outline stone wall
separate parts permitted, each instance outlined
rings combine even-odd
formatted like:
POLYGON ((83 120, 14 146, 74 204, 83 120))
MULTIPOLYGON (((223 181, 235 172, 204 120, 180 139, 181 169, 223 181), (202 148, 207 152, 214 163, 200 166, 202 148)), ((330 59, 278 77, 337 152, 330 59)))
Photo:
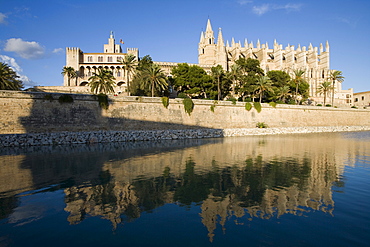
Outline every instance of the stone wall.
POLYGON ((116 131, 130 130, 205 129, 220 129, 255 128, 257 122, 263 122, 270 127, 301 127, 332 126, 336 127, 345 126, 370 126, 370 110, 365 109, 335 108, 308 106, 278 105, 275 109, 267 104, 262 104, 262 110, 259 114, 255 109, 249 111, 245 110, 245 103, 238 102, 234 105, 231 101, 217 102, 206 100, 193 100, 195 104, 193 112, 189 115, 185 112, 182 99, 171 99, 167 109, 162 105, 161 98, 112 96, 108 110, 101 109, 95 96, 82 94, 70 94, 74 99, 74 103, 59 103, 58 98, 63 94, 57 93, 0 91, 0 134, 45 133, 64 132, 99 131, 105 130, 116 131), (214 111, 210 110, 214 104, 214 111), (54 100, 49 100, 51 95, 54 100))

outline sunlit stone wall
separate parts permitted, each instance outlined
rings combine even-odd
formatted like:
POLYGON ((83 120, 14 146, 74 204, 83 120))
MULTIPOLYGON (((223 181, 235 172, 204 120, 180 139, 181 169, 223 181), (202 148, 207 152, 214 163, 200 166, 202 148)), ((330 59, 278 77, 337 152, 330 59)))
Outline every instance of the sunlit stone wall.
POLYGON ((101 109, 97 100, 93 95, 71 94, 74 99, 73 103, 59 103, 58 99, 63 94, 53 93, 18 92, 0 91, 0 105, 2 109, 0 113, 0 134, 67 132, 108 130, 155 130, 178 129, 196 129, 209 128, 218 129, 255 128, 258 122, 262 122, 271 127, 295 127, 318 126, 370 126, 370 111, 365 109, 333 108, 310 106, 278 105, 275 109, 267 104, 262 104, 262 110, 259 114, 254 108, 249 111, 245 110, 245 103, 239 102, 235 104, 229 101, 216 102, 208 100, 193 100, 195 105, 192 113, 188 115, 185 111, 182 99, 171 99, 168 108, 164 107, 160 98, 131 97, 115 96, 111 97, 108 110, 101 109))

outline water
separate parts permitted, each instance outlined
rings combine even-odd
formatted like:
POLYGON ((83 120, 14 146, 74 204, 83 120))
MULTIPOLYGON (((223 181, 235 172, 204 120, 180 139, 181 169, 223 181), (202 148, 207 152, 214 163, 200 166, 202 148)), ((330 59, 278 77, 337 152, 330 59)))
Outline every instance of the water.
POLYGON ((370 132, 351 132, 347 133, 336 133, 246 137, 215 139, 101 144, 51 147, 13 148, 0 150, 0 246, 326 246, 370 246, 370 132))

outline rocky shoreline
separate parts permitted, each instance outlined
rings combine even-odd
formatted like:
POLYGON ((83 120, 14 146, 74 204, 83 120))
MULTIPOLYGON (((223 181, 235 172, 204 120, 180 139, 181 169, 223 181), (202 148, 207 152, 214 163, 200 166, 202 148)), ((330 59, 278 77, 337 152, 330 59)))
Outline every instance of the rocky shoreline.
POLYGON ((164 140, 187 139, 212 138, 239 136, 264 135, 295 134, 300 133, 340 132, 361 131, 370 131, 370 126, 337 126, 333 127, 323 126, 321 127, 293 127, 271 128, 250 128, 228 129, 195 129, 173 130, 156 130, 140 131, 136 130, 130 131, 101 131, 79 132, 36 133, 22 134, 8 134, 0 135, 0 147, 11 147, 32 146, 49 145, 82 144, 97 143, 118 142, 141 141, 153 141, 164 140))

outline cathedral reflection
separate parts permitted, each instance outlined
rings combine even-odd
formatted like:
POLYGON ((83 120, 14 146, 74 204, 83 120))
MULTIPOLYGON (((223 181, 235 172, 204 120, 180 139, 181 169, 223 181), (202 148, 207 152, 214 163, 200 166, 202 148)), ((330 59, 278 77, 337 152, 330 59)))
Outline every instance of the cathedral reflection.
POLYGON ((341 177, 345 165, 352 165, 349 161, 365 150, 365 146, 360 142, 341 138, 340 134, 332 135, 321 134, 319 135, 305 135, 235 138, 226 138, 221 140, 188 145, 182 148, 178 146, 174 149, 167 147, 160 151, 151 146, 148 152, 144 152, 137 148, 133 153, 129 149, 97 150, 102 147, 91 147, 76 157, 66 152, 64 156, 57 152, 59 160, 56 162, 44 152, 40 160, 34 158, 28 163, 29 156, 20 155, 0 156, 1 169, 0 178, 6 182, 0 183, 0 202, 2 210, 1 218, 8 217, 17 206, 17 193, 38 188, 38 184, 44 186, 49 181, 64 192, 65 208, 70 224, 79 224, 87 217, 98 217, 111 221, 114 229, 121 224, 132 221, 140 217, 143 212, 150 212, 166 204, 172 203, 186 207, 200 207, 200 220, 207 229, 209 240, 213 241, 215 230, 219 228, 225 230, 227 222, 238 224, 258 218, 266 220, 288 214, 301 216, 313 211, 320 211, 331 215, 334 210, 334 202, 332 196, 332 186, 344 186, 341 177))

